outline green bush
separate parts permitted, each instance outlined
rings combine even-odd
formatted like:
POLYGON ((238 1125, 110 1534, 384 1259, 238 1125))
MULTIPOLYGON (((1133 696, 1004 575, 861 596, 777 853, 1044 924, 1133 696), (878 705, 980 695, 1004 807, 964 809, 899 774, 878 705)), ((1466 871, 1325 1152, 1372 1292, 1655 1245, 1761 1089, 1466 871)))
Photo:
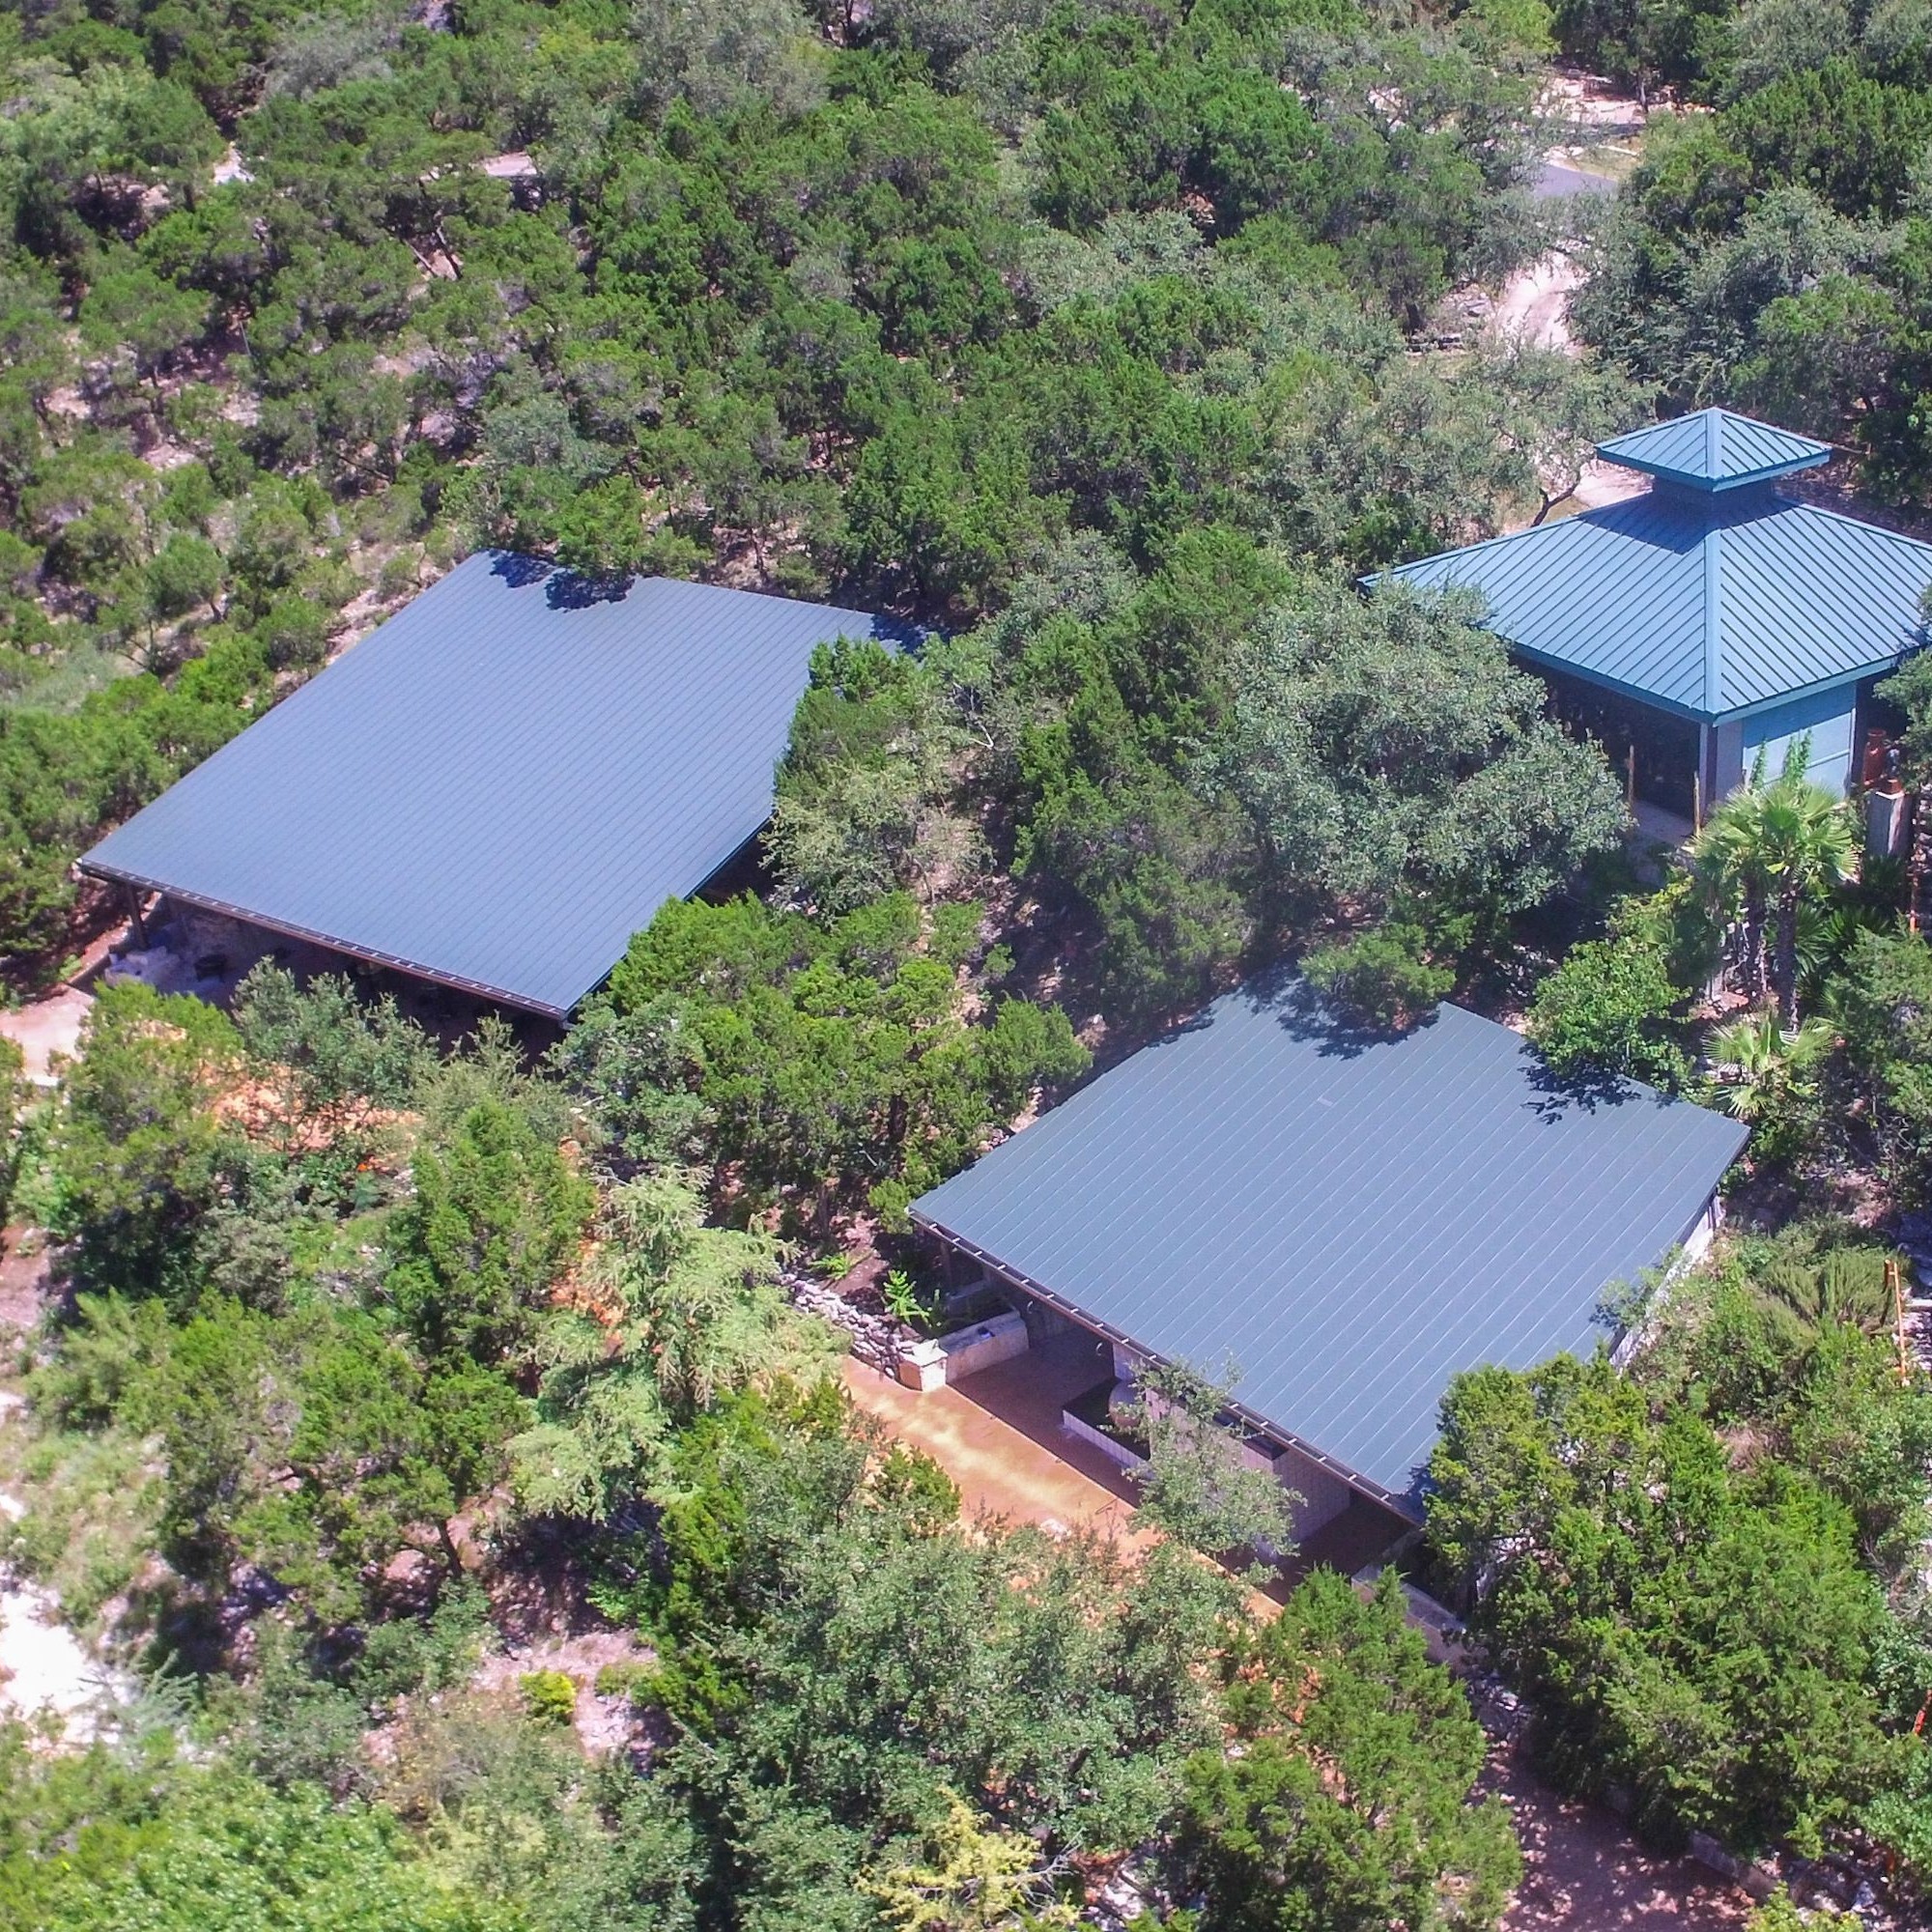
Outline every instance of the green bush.
POLYGON ((1634 1795, 1639 1829, 1666 1843, 1700 1829, 1746 1854, 1784 1841, 1811 1847, 1908 1771, 1920 1747, 1890 1736, 1876 1688, 1876 1662, 1894 1626, 1884 1593, 1861 1560, 1858 1520, 1816 1475, 1773 1456, 1741 1463, 1709 1422, 1683 1404, 1660 1405, 1601 1355, 1588 1364, 1562 1355, 1523 1375, 1493 1367, 1456 1377, 1443 1402, 1443 1434, 1432 1459, 1428 1530, 1437 1553, 1476 1593, 1468 1624, 1500 1668, 1537 1708, 1540 1758, 1560 1783, 1599 1794, 1618 1785, 1634 1795))
POLYGON ((1579 943, 1535 990, 1526 1017, 1526 1033, 1558 1077, 1573 1081, 1590 1076, 1632 1077, 1672 1092, 1683 1087, 1690 1066, 1680 1038, 1677 1013, 1687 994, 1671 981, 1663 952, 1635 937, 1579 943))
POLYGON ((654 1664, 639 1661, 610 1662, 599 1667, 594 1682, 594 1692, 601 1697, 625 1697, 635 1702, 641 1701, 640 1694, 655 1682, 658 1672, 654 1664))
POLYGON ((518 1688, 527 1713, 538 1721, 559 1725, 567 1724, 574 1720, 577 1701, 577 1687, 569 1674, 554 1669, 545 1669, 521 1675, 518 1680, 518 1688))

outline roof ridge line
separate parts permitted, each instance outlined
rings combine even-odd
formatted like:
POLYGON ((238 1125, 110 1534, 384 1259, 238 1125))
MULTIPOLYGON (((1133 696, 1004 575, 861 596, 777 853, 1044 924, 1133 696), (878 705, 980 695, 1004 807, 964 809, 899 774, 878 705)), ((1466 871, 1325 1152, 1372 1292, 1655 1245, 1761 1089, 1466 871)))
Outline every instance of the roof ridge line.
POLYGON ((1703 709, 1707 715, 1715 713, 1720 706, 1722 659, 1721 637, 1722 560, 1721 555, 1723 523, 1714 519, 1704 537, 1703 571, 1704 575, 1703 709))

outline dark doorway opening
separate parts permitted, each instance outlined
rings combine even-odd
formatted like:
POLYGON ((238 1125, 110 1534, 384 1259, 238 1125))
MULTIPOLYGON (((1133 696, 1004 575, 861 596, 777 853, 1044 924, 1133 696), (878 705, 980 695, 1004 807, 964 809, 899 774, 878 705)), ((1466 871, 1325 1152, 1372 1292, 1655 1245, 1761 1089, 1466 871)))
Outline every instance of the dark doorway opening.
POLYGON ((1548 689, 1548 713, 1574 735, 1597 742, 1619 780, 1639 799, 1690 821, 1695 817, 1698 805, 1695 782, 1702 740, 1698 724, 1588 682, 1540 666, 1532 668, 1548 689))

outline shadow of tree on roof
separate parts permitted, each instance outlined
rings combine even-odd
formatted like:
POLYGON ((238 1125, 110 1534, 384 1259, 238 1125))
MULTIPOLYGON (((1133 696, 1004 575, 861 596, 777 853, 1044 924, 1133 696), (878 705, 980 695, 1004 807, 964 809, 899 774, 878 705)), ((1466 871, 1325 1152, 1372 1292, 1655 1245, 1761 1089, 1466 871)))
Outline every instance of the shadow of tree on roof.
POLYGON ((551 560, 520 553, 501 551, 493 554, 491 572, 515 589, 544 584, 546 603, 554 610, 579 610, 609 602, 620 602, 628 595, 634 577, 628 574, 598 578, 575 571, 551 560))
POLYGON ((546 587, 546 600, 554 610, 573 611, 591 608, 599 604, 622 602, 628 595, 634 579, 631 575, 593 577, 560 568, 553 575, 546 587))
POLYGON ((888 613, 870 614, 870 636, 895 650, 906 655, 919 656, 930 641, 946 635, 942 630, 921 625, 888 613))
POLYGON ((1250 979, 1239 991, 1254 1011, 1273 1013, 1282 1029, 1296 1040, 1312 1044, 1324 1057, 1355 1058, 1373 1047, 1395 1044, 1435 1024, 1439 1007, 1405 1025, 1382 1024, 1319 993, 1300 972, 1286 963, 1250 979))
POLYGON ((540 582, 556 572, 556 566, 546 559, 519 553, 499 551, 492 554, 491 572, 514 588, 525 588, 540 582))
POLYGON ((1520 1047, 1526 1075, 1533 1096, 1526 1104, 1540 1116, 1553 1122, 1573 1111, 1589 1113, 1646 1102, 1662 1108, 1680 1103, 1674 1095, 1605 1069, 1585 1067, 1569 1073, 1560 1072, 1526 1039, 1520 1047))

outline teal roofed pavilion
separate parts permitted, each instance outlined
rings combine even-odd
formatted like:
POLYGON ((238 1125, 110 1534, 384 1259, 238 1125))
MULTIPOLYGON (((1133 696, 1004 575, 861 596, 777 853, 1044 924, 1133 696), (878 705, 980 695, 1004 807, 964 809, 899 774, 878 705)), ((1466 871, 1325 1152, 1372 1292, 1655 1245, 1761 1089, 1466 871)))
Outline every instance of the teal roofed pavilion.
POLYGON ((1856 775, 1855 747, 1871 709, 1871 687, 1926 639, 1921 602, 1932 582, 1932 545, 1786 496, 1778 482, 1830 460, 1831 446, 1722 410, 1709 410, 1622 435, 1598 446, 1605 460, 1649 474, 1650 488, 1626 501, 1400 566, 1376 579, 1428 590, 1470 589, 1484 601, 1488 623, 1549 687, 1553 711, 1602 742, 1613 762, 1632 771, 1635 796, 1688 820, 1736 787, 1761 751, 1776 771, 1788 745, 1808 736, 1812 777, 1839 788, 1856 775))

